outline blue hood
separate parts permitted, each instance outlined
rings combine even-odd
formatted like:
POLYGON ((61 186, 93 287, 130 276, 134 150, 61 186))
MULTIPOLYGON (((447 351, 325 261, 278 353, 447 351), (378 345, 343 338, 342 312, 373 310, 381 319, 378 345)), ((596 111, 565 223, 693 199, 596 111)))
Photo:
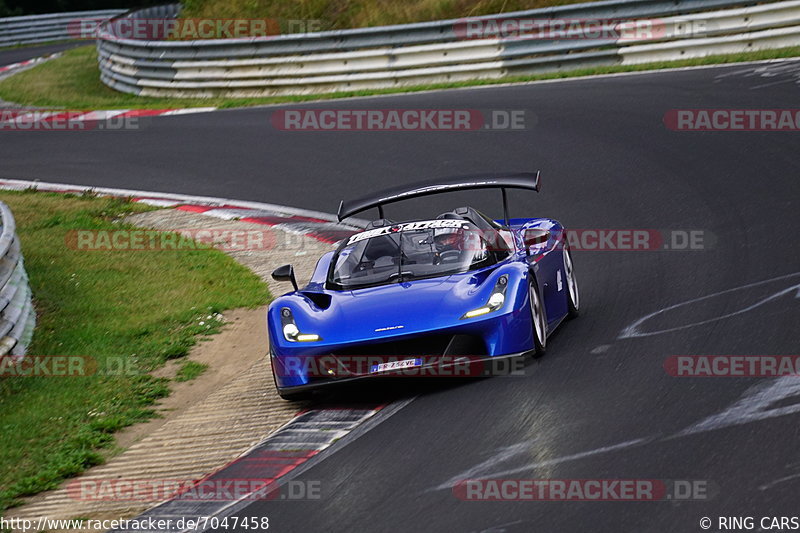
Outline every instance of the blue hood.
MULTIPOLYGON (((480 288, 474 275, 470 273, 407 283, 399 283, 350 291, 331 292, 332 302, 328 310, 313 312, 308 327, 316 327, 323 340, 323 344, 379 341, 383 338, 438 329, 458 323, 461 316, 470 309, 471 301, 475 299, 476 290, 480 288)), ((301 316, 295 316, 302 332, 301 316)))
POLYGON ((311 351, 331 345, 367 342, 378 342, 387 338, 438 330, 463 324, 461 317, 468 311, 485 304, 495 285, 498 274, 494 267, 484 271, 456 274, 444 277, 386 285, 349 291, 325 291, 331 298, 331 305, 326 309, 320 308, 304 297, 296 293, 282 297, 274 302, 270 309, 277 315, 280 307, 288 306, 292 309, 296 323, 301 332, 318 334, 322 337, 322 341, 300 345, 291 342, 291 348, 311 351))

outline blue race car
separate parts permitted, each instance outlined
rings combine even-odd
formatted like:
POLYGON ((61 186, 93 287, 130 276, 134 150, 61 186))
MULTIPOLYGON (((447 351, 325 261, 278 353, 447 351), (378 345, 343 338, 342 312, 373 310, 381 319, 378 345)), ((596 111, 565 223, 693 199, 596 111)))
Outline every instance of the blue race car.
POLYGON ((336 249, 321 256, 308 286, 298 288, 291 264, 278 268, 271 274, 276 281, 291 281, 295 290, 274 300, 269 307, 267 321, 273 374, 278 392, 283 399, 305 399, 315 389, 358 379, 404 375, 452 375, 442 370, 466 363, 473 364, 544 353, 548 337, 564 319, 579 314, 579 294, 569 247, 561 223, 549 218, 508 218, 507 188, 539 191, 539 172, 489 176, 455 177, 398 187, 339 204, 338 220, 377 207, 380 218, 368 224, 366 229, 343 239, 336 249), (426 220, 399 222, 384 219, 383 205, 436 193, 485 188, 501 189, 505 218, 497 222, 471 207, 461 207, 426 220))

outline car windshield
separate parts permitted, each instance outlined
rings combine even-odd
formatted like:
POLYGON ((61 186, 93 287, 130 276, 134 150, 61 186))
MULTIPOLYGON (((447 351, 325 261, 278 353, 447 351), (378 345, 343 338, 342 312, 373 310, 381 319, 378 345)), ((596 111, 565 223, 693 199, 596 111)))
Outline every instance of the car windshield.
POLYGON ((492 251, 483 232, 470 223, 462 220, 438 220, 407 223, 373 229, 353 235, 341 245, 332 261, 328 281, 337 289, 351 289, 463 272, 495 263, 499 254, 492 251))

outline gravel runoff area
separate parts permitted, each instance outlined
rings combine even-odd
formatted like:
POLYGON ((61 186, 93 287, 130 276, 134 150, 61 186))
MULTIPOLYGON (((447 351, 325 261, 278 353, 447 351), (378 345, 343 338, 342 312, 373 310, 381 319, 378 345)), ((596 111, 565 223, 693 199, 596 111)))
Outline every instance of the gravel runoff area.
MULTIPOLYGON (((278 397, 271 376, 265 325, 265 308, 249 312, 249 317, 234 312, 234 320, 226 312, 226 324, 222 332, 206 342, 199 343, 188 357, 192 360, 198 358, 210 367, 205 373, 187 384, 176 384, 189 390, 188 395, 176 390, 158 406, 163 417, 122 432, 118 441, 125 449, 102 465, 92 468, 79 477, 66 481, 60 488, 30 498, 25 505, 7 510, 6 517, 63 519, 84 518, 112 519, 133 517, 160 501, 139 498, 134 501, 88 500, 75 493, 76 483, 110 480, 197 480, 237 458, 293 418, 304 405, 285 401, 278 397)), ((233 258, 253 271, 268 283, 273 294, 278 295, 290 290, 289 283, 276 283, 269 277, 273 269, 287 263, 293 263, 300 284, 309 279, 318 258, 333 246, 303 235, 292 234, 278 228, 234 220, 226 221, 180 210, 164 209, 129 216, 126 221, 141 227, 162 230, 246 230, 268 245, 230 251, 223 247, 233 258)))

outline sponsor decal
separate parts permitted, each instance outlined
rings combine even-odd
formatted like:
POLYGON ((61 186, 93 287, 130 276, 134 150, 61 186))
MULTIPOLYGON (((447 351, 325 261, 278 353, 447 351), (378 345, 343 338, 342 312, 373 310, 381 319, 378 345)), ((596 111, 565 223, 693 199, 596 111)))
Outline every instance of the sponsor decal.
POLYGON ((385 327, 377 328, 373 331, 378 332, 389 331, 393 330, 402 329, 406 326, 401 325, 397 325, 395 326, 389 326, 385 327))
POLYGON ((469 225, 463 221, 459 220, 442 219, 440 220, 432 220, 406 223, 372 229, 352 235, 347 242, 348 246, 369 238, 407 231, 417 231, 431 229, 469 229, 469 225))
MULTIPOLYGON (((672 230, 592 228, 584 229, 552 230, 552 236, 555 243, 562 243, 566 241, 573 251, 700 251, 714 248, 717 238, 707 230, 693 229, 676 229, 672 230)), ((376 228, 351 235, 347 241, 348 245, 370 238, 402 231, 449 228, 470 230, 472 235, 484 235, 483 239, 468 239, 460 249, 469 249, 482 250, 486 242, 491 246, 497 241, 492 231, 479 230, 457 220, 442 219, 433 221, 414 222, 376 228)), ((549 249, 552 243, 548 241, 534 247, 537 250, 549 249)))

